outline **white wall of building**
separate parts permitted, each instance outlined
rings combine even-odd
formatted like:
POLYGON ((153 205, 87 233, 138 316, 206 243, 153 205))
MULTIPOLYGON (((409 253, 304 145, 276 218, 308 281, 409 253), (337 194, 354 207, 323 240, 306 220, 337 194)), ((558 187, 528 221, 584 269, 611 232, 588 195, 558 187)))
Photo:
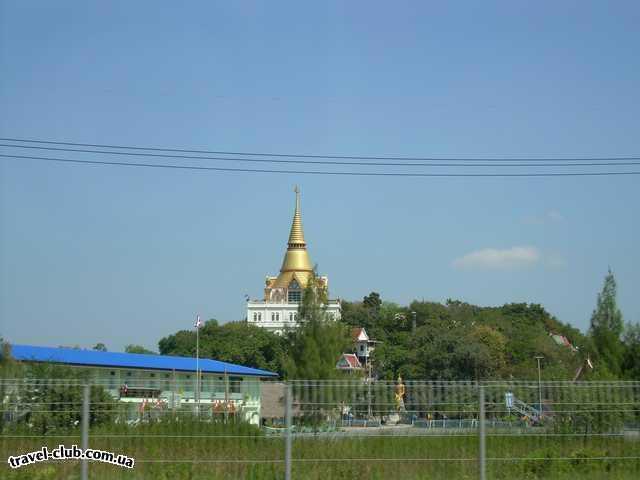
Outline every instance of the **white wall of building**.
MULTIPOLYGON (((247 323, 255 325, 277 333, 282 333, 285 329, 295 328, 299 325, 298 318, 297 319, 299 304, 286 302, 282 303, 271 303, 264 301, 249 300, 247 303, 247 323)), ((330 300, 327 306, 327 313, 333 320, 341 318, 340 303, 338 300, 330 300)))

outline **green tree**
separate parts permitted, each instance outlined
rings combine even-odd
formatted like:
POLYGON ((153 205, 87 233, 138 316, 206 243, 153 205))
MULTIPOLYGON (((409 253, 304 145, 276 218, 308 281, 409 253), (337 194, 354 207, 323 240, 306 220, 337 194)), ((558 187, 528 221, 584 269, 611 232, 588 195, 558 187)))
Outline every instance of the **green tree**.
POLYGON ((173 334, 169 335, 160 339, 158 343, 160 355, 191 356, 195 356, 196 350, 196 336, 195 331, 181 330, 173 334))
POLYGON ((0 336, 0 407, 4 413, 0 415, 0 432, 3 431, 6 419, 6 413, 11 410, 11 403, 13 399, 9 394, 12 389, 10 385, 6 380, 21 376, 23 366, 15 360, 11 354, 11 345, 0 336))
POLYGON ((327 296, 326 289, 314 272, 305 288, 299 308, 300 327, 288 333, 289 347, 288 355, 284 363, 284 370, 288 378, 310 379, 329 379, 342 377, 342 373, 335 368, 340 354, 348 349, 350 342, 348 327, 340 321, 335 321, 329 318, 326 312, 327 296))
MULTIPOLYGON (((216 320, 212 319, 206 322, 199 332, 200 358, 209 358, 282 373, 282 361, 285 354, 285 340, 281 337, 260 327, 244 322, 229 322, 220 326, 216 320)), ((183 330, 163 338, 159 342, 160 353, 164 355, 196 356, 196 334, 194 330, 189 331, 183 330)))
MULTIPOLYGON (((465 380, 509 378, 537 379, 536 363, 533 359, 535 355, 542 355, 546 358, 543 375, 545 379, 571 380, 582 360, 579 354, 564 345, 556 345, 549 333, 565 335, 574 345, 589 346, 589 341, 578 330, 559 321, 538 304, 508 304, 501 307, 481 307, 450 299, 444 304, 414 300, 408 308, 391 304, 383 303, 373 337, 382 342, 376 346, 373 356, 375 372, 379 378, 390 380, 397 378, 398 373, 408 380, 465 380), (412 311, 416 312, 417 332, 412 332, 412 311)), ((351 308, 346 314, 350 315, 358 309, 351 308)))
POLYGON ((142 346, 133 344, 130 344, 125 346, 125 352, 127 353, 148 354, 155 354, 157 353, 150 350, 149 350, 142 346))
POLYGON ((630 380, 640 380, 640 324, 632 324, 630 323, 626 325, 623 339, 624 351, 622 365, 622 370, 624 377, 630 380))
POLYGON ((100 342, 96 344, 92 349, 97 351, 106 352, 107 350, 107 348, 105 344, 100 342))
POLYGON ((466 338, 468 345, 473 345, 474 347, 471 351, 476 355, 473 359, 474 364, 475 378, 479 380, 494 378, 499 378, 505 369, 506 363, 506 339, 503 334, 490 326, 486 325, 475 325, 466 338))
POLYGON ((616 296, 617 292, 617 284, 610 268, 604 280, 602 291, 598 295, 596 307, 592 313, 589 333, 592 338, 598 363, 605 366, 614 375, 620 375, 624 351, 623 345, 621 341, 624 326, 621 312, 617 306, 616 296))
MULTIPOLYGON (((90 380, 90 371, 48 363, 35 363, 27 366, 25 376, 29 381, 25 383, 25 389, 14 399, 18 406, 16 410, 25 413, 21 418, 21 422, 28 426, 33 431, 43 435, 56 432, 67 432, 77 427, 81 420, 83 394, 80 380, 90 380)), ((91 404, 89 421, 91 427, 109 423, 113 420, 113 398, 101 386, 91 386, 90 399, 91 404)))
POLYGON ((378 313, 382 305, 382 302, 379 293, 375 292, 371 292, 371 293, 363 298, 363 306, 369 310, 374 314, 378 313))
POLYGON ((0 338, 0 379, 9 378, 12 372, 14 372, 18 366, 17 362, 15 360, 11 354, 11 345, 7 342, 1 337, 0 338))

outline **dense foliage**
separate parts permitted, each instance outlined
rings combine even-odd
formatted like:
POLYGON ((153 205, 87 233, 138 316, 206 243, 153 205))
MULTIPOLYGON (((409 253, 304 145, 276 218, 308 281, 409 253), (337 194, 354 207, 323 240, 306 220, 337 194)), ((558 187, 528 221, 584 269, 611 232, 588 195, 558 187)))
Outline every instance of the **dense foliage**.
POLYGON ((445 304, 417 301, 406 307, 382 301, 375 291, 364 298, 362 302, 343 302, 343 322, 353 326, 364 326, 371 337, 380 342, 373 355, 374 366, 379 378, 391 379, 400 374, 407 379, 450 380, 526 379, 536 378, 538 369, 534 356, 543 356, 542 367, 546 380, 599 379, 612 379, 617 378, 640 379, 640 326, 629 324, 624 328, 622 315, 616 304, 616 284, 613 273, 609 270, 591 319, 591 328, 586 335, 570 325, 563 323, 536 304, 509 304, 499 307, 480 307, 449 299, 445 304), (558 344, 551 335, 567 338, 571 345, 558 344))
MULTIPOLYGON (((281 372, 286 345, 283 338, 246 322, 230 322, 220 326, 215 319, 205 322, 199 333, 200 358, 212 358, 222 361, 230 362, 267 370, 281 372)), ((163 338, 159 342, 159 349, 161 355, 196 356, 196 334, 195 330, 183 330, 163 338)))
MULTIPOLYGON (((591 328, 586 334, 559 320, 537 304, 517 303, 494 307, 482 307, 451 299, 443 303, 415 301, 406 307, 383 301, 375 291, 359 302, 342 302, 342 322, 326 322, 323 306, 325 291, 315 287, 306 291, 300 309, 301 329, 279 336, 244 322, 232 322, 220 326, 215 320, 208 321, 200 331, 200 352, 201 356, 277 371, 287 378, 336 378, 335 366, 339 353, 353 350, 349 333, 349 327, 364 327, 371 338, 378 342, 373 355, 374 372, 378 378, 392 380, 400 374, 405 379, 445 380, 534 379, 538 374, 535 356, 542 356, 542 375, 545 380, 640 378, 640 326, 630 324, 624 327, 622 315, 616 304, 616 282, 609 270, 591 319, 591 328), (558 344, 552 336, 567 338, 570 345, 558 344)), ((159 347, 162 354, 195 355, 195 331, 181 331, 160 340, 159 347)))
POLYGON ((125 352, 127 353, 148 354, 155 354, 157 353, 150 350, 149 350, 142 346, 134 344, 130 344, 125 346, 125 352))
POLYGON ((327 316, 326 309, 326 290, 320 283, 314 274, 305 289, 299 311, 300 327, 285 334, 285 343, 287 347, 287 356, 283 362, 286 378, 311 379, 327 380, 340 377, 343 373, 336 370, 336 363, 340 354, 350 347, 349 331, 344 323, 330 321, 327 316))
POLYGON ((582 362, 581 356, 565 346, 559 346, 550 337, 550 333, 567 336, 575 346, 584 348, 589 342, 579 331, 561 323, 539 305, 531 304, 510 304, 499 307, 480 307, 457 301, 448 300, 445 304, 417 301, 405 308, 385 301, 372 308, 365 297, 363 303, 343 303, 343 321, 354 326, 364 326, 371 337, 380 342, 374 353, 374 367, 380 378, 391 379, 400 374, 407 379, 471 380, 509 378, 533 378, 536 371, 535 355, 544 355, 547 378, 570 379, 582 362))

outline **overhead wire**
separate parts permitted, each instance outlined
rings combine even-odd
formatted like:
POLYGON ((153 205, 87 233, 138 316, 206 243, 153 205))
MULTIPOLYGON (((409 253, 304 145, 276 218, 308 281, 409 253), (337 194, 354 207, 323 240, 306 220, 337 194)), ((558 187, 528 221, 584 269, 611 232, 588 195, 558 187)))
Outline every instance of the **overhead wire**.
MULTIPOLYGON (((573 160, 569 163, 502 163, 498 164, 492 163, 450 163, 454 162, 467 162, 471 160, 452 160, 442 163, 399 163, 359 161, 299 160, 291 160, 256 158, 220 157, 149 153, 123 152, 108 150, 79 149, 73 148, 45 147, 34 145, 16 145, 0 143, 0 147, 57 151, 72 153, 91 153, 108 155, 193 160, 211 160, 231 162, 277 163, 292 164, 304 164, 342 166, 367 166, 376 167, 380 166, 401 167, 518 167, 567 167, 590 166, 625 166, 640 165, 640 156, 635 160, 639 161, 622 160, 610 161, 596 160, 577 163, 573 160)), ((123 147, 110 147, 114 149, 123 147)), ((428 160, 432 162, 437 160, 428 160)))
POLYGON ((284 170, 262 169, 236 168, 206 166, 127 162, 122 162, 99 160, 84 160, 63 158, 17 155, 0 154, 0 158, 19 159, 25 159, 49 162, 55 162, 73 164, 122 166, 129 167, 185 170, 254 173, 293 174, 312 175, 351 176, 390 177, 560 177, 583 176, 621 176, 640 175, 640 171, 555 172, 498 173, 418 173, 396 172, 328 171, 300 170, 284 170))
POLYGON ((538 157, 455 157, 440 156, 428 157, 398 156, 373 156, 351 155, 328 155, 256 152, 230 151, 206 150, 175 148, 148 147, 107 144, 100 144, 34 139, 0 137, 0 141, 70 146, 81 147, 106 148, 129 150, 140 150, 166 152, 245 156, 309 158, 344 160, 380 160, 417 161, 477 161, 500 162, 527 161, 536 162, 559 161, 629 161, 640 160, 640 156, 595 156, 591 157, 581 156, 565 157, 555 156, 546 158, 538 157))

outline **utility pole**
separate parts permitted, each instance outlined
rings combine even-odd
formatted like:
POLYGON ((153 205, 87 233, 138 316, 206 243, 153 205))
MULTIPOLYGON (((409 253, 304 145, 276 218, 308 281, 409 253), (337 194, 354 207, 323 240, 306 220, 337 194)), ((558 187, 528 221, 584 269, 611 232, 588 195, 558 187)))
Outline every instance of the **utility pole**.
POLYGON ((540 361, 545 357, 541 356, 536 356, 534 357, 537 361, 538 375, 538 379, 539 401, 539 418, 542 418, 542 413, 543 415, 542 408, 543 408, 542 401, 541 380, 541 366, 540 361))

